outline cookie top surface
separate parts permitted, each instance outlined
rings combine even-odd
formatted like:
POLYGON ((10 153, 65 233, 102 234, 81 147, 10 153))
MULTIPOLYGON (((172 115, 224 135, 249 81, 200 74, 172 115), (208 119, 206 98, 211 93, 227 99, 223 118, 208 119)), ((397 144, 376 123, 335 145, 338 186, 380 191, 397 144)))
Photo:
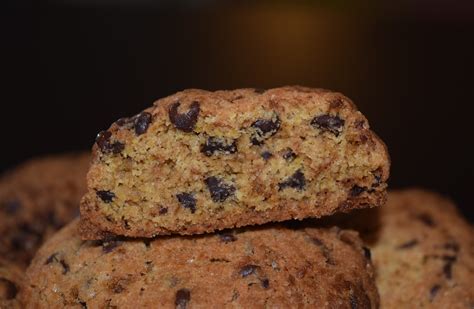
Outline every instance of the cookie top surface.
POLYGON ((99 132, 93 149, 94 157, 88 176, 88 191, 81 203, 82 234, 85 239, 101 238, 100 232, 136 237, 149 237, 161 234, 195 234, 235 227, 297 218, 318 217, 350 209, 380 206, 385 202, 386 183, 389 173, 389 158, 384 144, 370 129, 367 119, 359 112, 351 100, 339 93, 324 90, 293 86, 266 90, 244 89, 212 92, 194 89, 185 90, 156 101, 153 106, 132 117, 119 119, 106 131, 99 132))
POLYGON ((45 244, 38 252, 27 272, 24 297, 27 306, 54 307, 112 307, 125 308, 137 306, 142 307, 177 308, 264 308, 273 307, 328 308, 376 308, 378 304, 371 263, 364 254, 362 244, 355 232, 336 229, 318 229, 314 228, 294 229, 278 226, 267 226, 260 228, 229 230, 221 233, 196 236, 159 237, 154 239, 83 241, 77 236, 77 221, 65 228, 45 244))
POLYGON ((18 299, 17 298, 22 285, 23 275, 23 271, 19 267, 4 259, 0 258, 0 308, 20 308, 18 299))
POLYGON ((78 214, 79 201, 85 191, 86 184, 85 177, 89 166, 90 154, 82 154, 69 154, 52 156, 31 160, 3 174, 0 179, 0 232, 2 236, 0 240, 0 255, 6 259, 10 260, 22 266, 27 266, 39 245, 52 233, 70 221, 78 214))
POLYGON ((472 286, 474 282, 474 229, 460 216, 453 202, 438 194, 416 189, 389 192, 387 205, 377 209, 365 210, 346 215, 344 227, 358 229, 371 248, 373 261, 377 275, 377 285, 380 295, 382 308, 426 307, 441 308, 474 308, 474 290, 472 286))

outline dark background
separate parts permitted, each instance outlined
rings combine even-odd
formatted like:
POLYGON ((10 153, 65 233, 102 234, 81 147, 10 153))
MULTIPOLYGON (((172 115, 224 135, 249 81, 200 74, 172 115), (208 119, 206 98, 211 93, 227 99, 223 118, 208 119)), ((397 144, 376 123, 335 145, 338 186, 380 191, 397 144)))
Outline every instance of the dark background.
POLYGON ((184 1, 110 0, 6 1, 1 3, 1 70, 3 77, 1 97, 1 171, 34 156, 90 148, 97 132, 121 117, 135 114, 158 98, 185 88, 224 89, 243 87, 266 88, 289 84, 298 84, 338 90, 353 99, 370 121, 372 127, 388 145, 392 158, 391 187, 420 186, 436 190, 452 197, 470 219, 474 221, 473 193, 472 106, 474 102, 474 1, 353 1, 265 1, 184 1))

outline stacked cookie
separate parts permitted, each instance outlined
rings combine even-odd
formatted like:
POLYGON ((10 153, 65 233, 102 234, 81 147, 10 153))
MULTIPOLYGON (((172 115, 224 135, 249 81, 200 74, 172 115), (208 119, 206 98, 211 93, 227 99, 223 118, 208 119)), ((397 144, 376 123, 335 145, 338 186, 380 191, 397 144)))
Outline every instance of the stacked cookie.
MULTIPOLYGON (((389 174, 389 158, 384 144, 369 128, 368 122, 349 99, 340 94, 324 90, 299 87, 284 87, 264 91, 252 89, 210 92, 199 90, 187 90, 157 101, 153 106, 133 117, 120 119, 97 137, 90 166, 69 161, 80 172, 75 175, 64 169, 64 173, 80 182, 84 179, 82 173, 88 168, 87 187, 78 190, 83 197, 80 204, 81 220, 76 219, 49 239, 50 232, 74 216, 59 216, 66 209, 72 212, 77 209, 78 195, 72 192, 69 207, 37 207, 49 210, 49 216, 65 219, 46 232, 37 243, 49 238, 35 256, 25 275, 14 266, 0 265, 0 307, 57 308, 65 307, 100 308, 156 307, 161 308, 364 308, 389 308, 429 306, 440 308, 471 308, 474 304, 474 294, 470 286, 474 278, 474 243, 471 228, 458 214, 450 202, 436 195, 416 190, 389 193, 387 202, 386 182, 389 174)), ((45 181, 32 181, 44 184, 40 192, 52 192, 53 200, 65 200, 45 181)), ((11 260, 23 254, 2 244, 11 260)), ((22 264, 28 263, 36 244, 28 253, 22 264)), ((25 184, 16 183, 15 190, 20 191, 25 184)), ((16 208, 3 206, 0 210, 11 216, 5 209, 16 208)), ((36 172, 29 179, 41 179, 36 172)))

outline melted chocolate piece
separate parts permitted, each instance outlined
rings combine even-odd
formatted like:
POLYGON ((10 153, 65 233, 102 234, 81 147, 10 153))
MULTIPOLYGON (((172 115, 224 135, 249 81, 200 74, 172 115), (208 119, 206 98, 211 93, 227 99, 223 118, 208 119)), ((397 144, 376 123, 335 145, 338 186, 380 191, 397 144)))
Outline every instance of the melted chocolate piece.
POLYGON ((181 193, 179 194, 176 195, 176 196, 180 204, 185 208, 190 210, 192 212, 190 213, 195 213, 196 209, 196 200, 192 193, 181 193))
POLYGON ((279 190, 280 191, 286 188, 292 188, 297 190, 300 191, 304 189, 306 184, 306 180, 304 175, 302 171, 299 169, 294 174, 278 184, 279 190))
POLYGON ((126 146, 122 143, 117 141, 111 143, 110 139, 112 135, 113 134, 109 131, 101 131, 97 136, 96 140, 96 144, 97 144, 102 153, 109 153, 118 154, 122 152, 126 146))
POLYGON ((181 114, 177 112, 180 105, 179 101, 171 105, 169 111, 169 118, 172 124, 178 129, 182 131, 187 133, 192 132, 197 122, 200 109, 200 104, 195 101, 191 103, 189 110, 185 113, 181 114))
POLYGON ((250 264, 242 267, 239 271, 239 273, 243 278, 253 274, 259 269, 259 266, 250 264))
POLYGON ((176 309, 186 309, 188 304, 189 303, 191 298, 191 294, 189 290, 185 288, 184 288, 177 291, 175 297, 175 303, 176 309))
POLYGON ((250 138, 253 145, 263 145, 264 141, 277 133, 280 128, 281 122, 277 114, 273 119, 259 119, 252 123, 251 127, 256 129, 250 138))
POLYGON ((328 114, 318 116, 314 117, 311 123, 312 126, 319 129, 324 132, 325 131, 329 132, 333 134, 337 137, 342 132, 345 121, 337 116, 333 116, 328 114))
POLYGON ((349 194, 350 194, 351 197, 359 196, 361 194, 365 191, 366 191, 366 188, 358 186, 359 185, 354 185, 351 189, 349 194))
POLYGON ((219 234, 220 239, 225 243, 233 242, 237 240, 237 237, 236 239, 235 235, 229 233, 225 233, 223 234, 219 234))
POLYGON ((294 151, 290 148, 288 148, 284 151, 283 156, 283 157, 286 161, 291 162, 298 156, 293 152, 294 151))
POLYGON ((236 140, 233 140, 231 144, 226 144, 225 140, 220 138, 214 137, 209 137, 206 141, 206 143, 201 145, 200 151, 207 156, 211 156, 217 152, 218 153, 228 154, 232 154, 237 152, 237 147, 236 140))
POLYGON ((152 116, 150 113, 146 112, 142 112, 136 118, 134 126, 135 132, 137 136, 145 133, 147 130, 152 120, 152 116))
POLYGON ((115 195, 113 192, 106 190, 99 190, 97 191, 96 192, 97 196, 105 203, 111 203, 115 197, 115 195))
POLYGON ((211 195, 212 200, 215 202, 223 202, 229 197, 234 194, 235 190, 235 187, 229 184, 224 183, 221 178, 220 179, 216 177, 212 176, 205 179, 205 182, 208 188, 211 195))

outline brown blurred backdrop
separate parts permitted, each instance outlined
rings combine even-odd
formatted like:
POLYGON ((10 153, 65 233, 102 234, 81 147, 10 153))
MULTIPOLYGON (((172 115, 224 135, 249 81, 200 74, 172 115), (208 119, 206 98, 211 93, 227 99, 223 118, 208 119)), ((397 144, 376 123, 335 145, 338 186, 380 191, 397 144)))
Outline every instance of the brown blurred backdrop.
POLYGON ((469 112, 473 103, 474 63, 474 1, 375 1, 371 2, 353 1, 225 1, 77 0, 35 1, 7 0, 1 4, 2 58, 1 126, 2 150, 1 171, 31 157, 47 153, 90 148, 97 132, 122 116, 134 114, 152 103, 155 99, 185 88, 224 89, 243 87, 265 88, 288 84, 298 84, 339 90, 353 99, 369 120, 373 128, 387 143, 393 160, 391 182, 392 187, 423 186, 449 195, 461 205, 464 213, 474 220, 472 189, 473 181, 472 121, 469 112))

